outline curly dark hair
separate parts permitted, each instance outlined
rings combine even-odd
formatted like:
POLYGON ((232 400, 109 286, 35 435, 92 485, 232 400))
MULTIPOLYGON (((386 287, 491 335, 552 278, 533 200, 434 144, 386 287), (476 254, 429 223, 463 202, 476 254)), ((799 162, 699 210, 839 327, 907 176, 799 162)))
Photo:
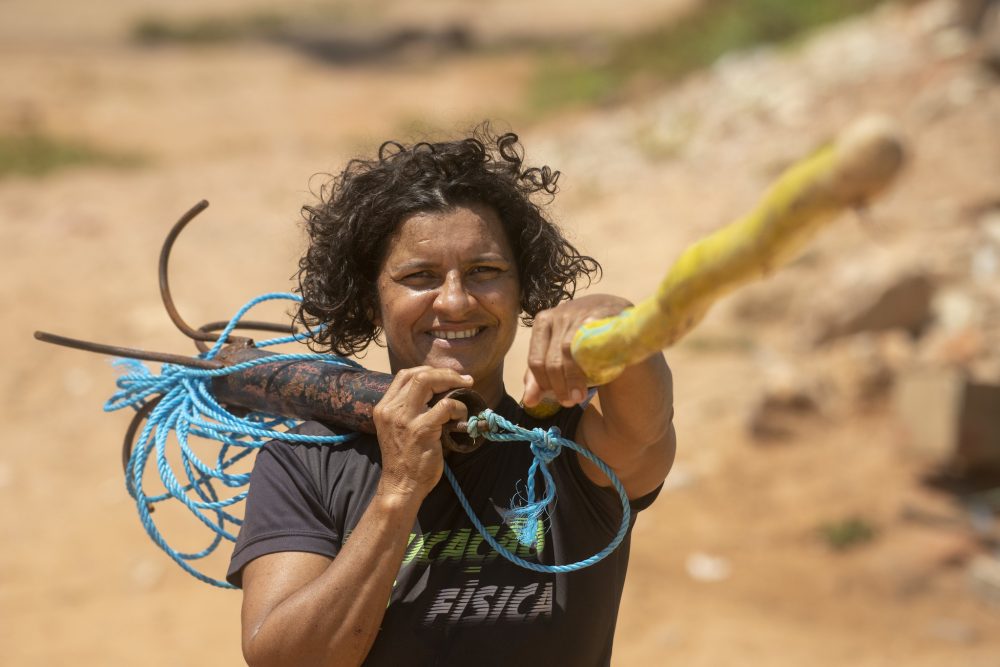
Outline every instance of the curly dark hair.
POLYGON ((458 205, 483 204, 497 211, 516 260, 520 284, 520 303, 523 324, 530 326, 535 314, 574 296, 577 280, 585 275, 589 283, 601 271, 598 261, 577 251, 532 199, 538 193, 556 194, 559 172, 546 167, 523 168, 523 150, 515 133, 496 136, 485 122, 464 139, 436 143, 420 142, 408 147, 392 140, 382 144, 375 160, 351 160, 341 174, 323 186, 318 195, 320 203, 302 208, 310 245, 298 264, 298 290, 304 297, 294 318, 310 331, 312 348, 349 356, 362 350, 382 332, 372 319, 378 311, 377 276, 387 251, 387 243, 403 220, 414 213, 444 211, 458 205))

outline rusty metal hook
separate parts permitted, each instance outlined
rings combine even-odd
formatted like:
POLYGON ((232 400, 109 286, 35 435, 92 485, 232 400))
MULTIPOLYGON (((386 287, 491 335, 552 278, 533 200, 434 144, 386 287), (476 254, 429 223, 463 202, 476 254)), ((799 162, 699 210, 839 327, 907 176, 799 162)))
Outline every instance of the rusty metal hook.
MULTIPOLYGON (((170 255, 176 239, 189 223, 209 206, 208 200, 201 200, 180 217, 168 234, 162 246, 158 266, 159 287, 163 303, 169 317, 179 330, 194 341, 200 352, 206 352, 210 348, 204 343, 217 341, 220 334, 212 332, 226 328, 228 321, 211 322, 197 329, 190 326, 181 316, 175 305, 169 286, 168 269, 170 255)), ((237 328, 276 332, 290 334, 297 333, 297 329, 290 325, 248 320, 237 323, 237 328)), ((252 344, 252 338, 231 336, 229 340, 233 343, 247 345, 252 344)))
MULTIPOLYGON (((155 397, 137 410, 129 425, 124 438, 122 450, 122 464, 126 479, 131 480, 129 476, 129 463, 134 446, 134 440, 140 426, 160 402, 163 397, 155 397)), ((155 509, 152 504, 148 503, 146 505, 148 512, 153 512, 155 509)), ((132 481, 128 481, 130 486, 132 481)))

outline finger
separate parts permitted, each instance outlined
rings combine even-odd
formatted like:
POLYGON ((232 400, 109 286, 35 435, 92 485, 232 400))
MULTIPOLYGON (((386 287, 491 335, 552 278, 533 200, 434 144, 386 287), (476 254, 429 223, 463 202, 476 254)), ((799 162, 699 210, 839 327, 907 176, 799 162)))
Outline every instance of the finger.
POLYGON ((443 398, 434 405, 418 418, 418 420, 425 423, 439 428, 448 422, 453 421, 463 421, 468 419, 468 407, 463 403, 455 399, 447 398, 443 398))
POLYGON ((411 381, 414 376, 420 372, 432 369, 430 366, 416 366, 399 371, 393 377, 389 387, 386 392, 386 396, 393 394, 400 393, 411 381))
POLYGON ((588 384, 586 375, 581 367, 576 362, 572 354, 572 342, 576 331, 568 331, 563 339, 562 348, 564 364, 563 369, 567 396, 572 405, 578 404, 584 400, 587 392, 588 384))
POLYGON ((565 317, 552 319, 546 360, 547 376, 551 392, 559 403, 567 408, 583 399, 583 389, 586 381, 581 370, 572 358, 572 341, 576 333, 576 319, 565 317))
POLYGON ((406 402, 412 406, 426 406, 435 395, 454 389, 473 386, 473 377, 466 375, 462 375, 451 369, 433 368, 423 368, 411 374, 405 386, 406 402))
POLYGON ((546 374, 550 390, 561 404, 570 403, 566 380, 566 368, 567 356, 564 352, 562 344, 563 332, 560 327, 559 332, 553 331, 549 341, 548 349, 546 355, 546 374))
POLYGON ((536 316, 529 343, 528 366, 538 390, 539 395, 552 387, 548 378, 547 358, 551 336, 551 321, 547 311, 543 311, 536 316))

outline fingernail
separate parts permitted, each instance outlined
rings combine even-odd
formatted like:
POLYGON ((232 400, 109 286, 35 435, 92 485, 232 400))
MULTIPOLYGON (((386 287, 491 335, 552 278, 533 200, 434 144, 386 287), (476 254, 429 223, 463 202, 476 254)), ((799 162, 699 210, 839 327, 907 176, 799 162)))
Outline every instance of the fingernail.
POLYGON ((461 375, 462 378, 468 381, 473 381, 473 377, 470 375, 461 375))
POLYGON ((582 391, 578 389, 573 389, 571 396, 574 404, 580 404, 584 399, 584 395, 582 391))

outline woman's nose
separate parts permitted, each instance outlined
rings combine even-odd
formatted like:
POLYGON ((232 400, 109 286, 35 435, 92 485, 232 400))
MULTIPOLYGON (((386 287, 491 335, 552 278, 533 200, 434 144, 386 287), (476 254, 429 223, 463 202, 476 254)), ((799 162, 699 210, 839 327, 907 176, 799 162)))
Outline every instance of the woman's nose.
POLYGON ((475 304, 474 298, 468 291, 460 274, 456 272, 452 272, 446 275, 434 304, 439 313, 446 316, 450 319, 458 319, 469 311, 475 304))

